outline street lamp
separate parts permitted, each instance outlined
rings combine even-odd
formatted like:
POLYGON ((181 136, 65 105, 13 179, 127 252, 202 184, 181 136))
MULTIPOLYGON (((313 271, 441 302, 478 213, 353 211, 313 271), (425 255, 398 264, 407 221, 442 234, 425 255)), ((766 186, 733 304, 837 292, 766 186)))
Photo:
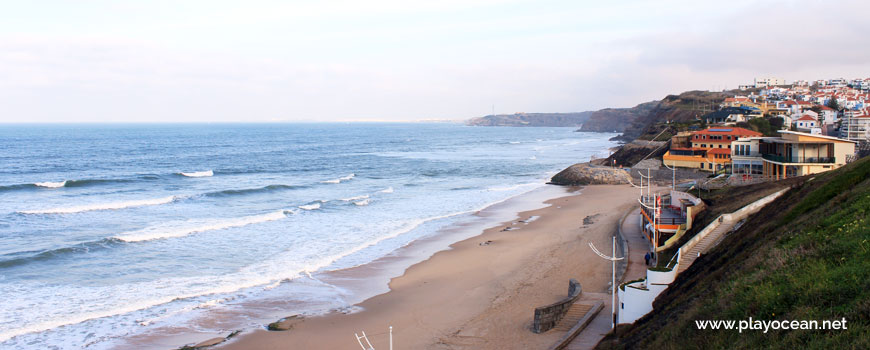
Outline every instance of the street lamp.
POLYGON ((675 167, 673 168, 669 167, 664 161, 662 162, 665 167, 671 170, 672 170, 672 190, 675 190, 675 167))
POLYGON ((599 256, 603 258, 612 262, 612 284, 611 282, 612 298, 611 306, 612 312, 611 317, 612 325, 612 329, 614 329, 616 321, 615 300, 616 291, 615 278, 616 261, 625 259, 625 256, 616 258, 616 238, 614 235, 612 238, 612 256, 608 256, 603 254, 594 246, 592 242, 589 243, 590 248, 599 256))

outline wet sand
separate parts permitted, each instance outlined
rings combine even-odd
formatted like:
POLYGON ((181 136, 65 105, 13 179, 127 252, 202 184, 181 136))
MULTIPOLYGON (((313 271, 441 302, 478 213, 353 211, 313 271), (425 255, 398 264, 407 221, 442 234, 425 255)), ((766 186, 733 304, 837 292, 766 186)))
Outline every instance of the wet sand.
MULTIPOLYGON (((357 304, 359 311, 348 314, 335 312, 322 316, 307 317, 294 323, 291 330, 276 332, 262 330, 248 331, 214 348, 222 349, 358 349, 354 332, 366 331, 375 349, 388 349, 388 327, 393 326, 394 349, 499 349, 546 348, 563 335, 553 331, 537 335, 530 331, 534 308, 557 301, 566 296, 570 277, 579 280, 585 293, 605 293, 610 279, 610 263, 593 254, 587 244, 591 242, 604 251, 610 251, 610 239, 622 214, 636 203, 637 190, 627 185, 599 185, 585 187, 580 191, 547 201, 550 207, 518 213, 520 218, 485 230, 479 235, 460 241, 405 270, 404 274, 391 280, 387 291, 357 304), (536 216, 535 220, 520 222, 536 216)), ((357 275, 367 273, 365 269, 379 269, 378 262, 334 273, 324 279, 340 280, 343 274, 357 275)))

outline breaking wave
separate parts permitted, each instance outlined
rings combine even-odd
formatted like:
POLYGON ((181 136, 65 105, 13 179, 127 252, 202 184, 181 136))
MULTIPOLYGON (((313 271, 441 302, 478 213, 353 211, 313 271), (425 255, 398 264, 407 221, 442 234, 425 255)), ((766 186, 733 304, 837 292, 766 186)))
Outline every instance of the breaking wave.
POLYGON ((154 199, 136 200, 104 203, 99 203, 68 207, 63 207, 44 209, 19 211, 23 214, 68 214, 102 210, 113 210, 145 206, 161 205, 170 203, 180 198, 177 196, 170 196, 154 199))
POLYGON ((67 183, 66 179, 65 181, 55 182, 40 182, 34 183, 35 186, 40 187, 53 188, 57 188, 64 187, 67 183))
POLYGON ((316 210, 321 208, 321 203, 314 203, 312 204, 306 205, 302 205, 297 208, 299 208, 305 210, 316 210))
POLYGON ((338 178, 337 179, 322 181, 322 183, 329 184, 336 184, 340 183, 344 181, 348 181, 354 178, 355 174, 352 173, 347 176, 338 178))
POLYGON ((239 227, 271 221, 280 220, 286 218, 288 214, 294 214, 289 210, 282 210, 271 213, 230 219, 215 220, 215 221, 194 226, 190 225, 179 227, 175 224, 166 224, 154 226, 140 230, 123 233, 112 238, 127 242, 136 242, 161 239, 181 237, 196 233, 239 227))
POLYGON ((183 172, 179 173, 180 175, 188 177, 210 177, 214 175, 214 173, 211 169, 206 171, 190 172, 183 172))
POLYGON ((356 196, 342 199, 340 200, 347 202, 356 201, 360 200, 367 199, 371 196, 368 195, 359 195, 361 196, 356 196))

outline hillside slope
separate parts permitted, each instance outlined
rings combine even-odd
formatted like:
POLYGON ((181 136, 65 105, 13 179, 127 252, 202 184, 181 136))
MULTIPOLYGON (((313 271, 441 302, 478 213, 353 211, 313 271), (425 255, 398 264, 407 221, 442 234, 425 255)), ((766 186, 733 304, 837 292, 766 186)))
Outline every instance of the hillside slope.
POLYGON ((843 168, 811 177, 748 219, 744 225, 707 254, 703 255, 654 301, 654 311, 632 325, 620 327, 598 345, 597 349, 757 349, 762 348, 785 349, 870 349, 870 190, 870 158, 865 158, 843 168), (756 330, 698 330, 695 320, 747 320, 751 317, 755 320, 847 320, 847 330, 771 330, 767 332, 756 330))

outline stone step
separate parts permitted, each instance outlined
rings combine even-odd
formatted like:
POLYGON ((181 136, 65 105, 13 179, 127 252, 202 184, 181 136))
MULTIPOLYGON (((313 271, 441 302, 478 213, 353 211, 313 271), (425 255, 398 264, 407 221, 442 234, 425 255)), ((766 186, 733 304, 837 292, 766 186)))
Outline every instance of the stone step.
POLYGON ((566 332, 570 330, 581 319, 592 309, 593 305, 590 304, 574 303, 569 309, 564 316, 557 324, 553 329, 562 332, 566 332))

